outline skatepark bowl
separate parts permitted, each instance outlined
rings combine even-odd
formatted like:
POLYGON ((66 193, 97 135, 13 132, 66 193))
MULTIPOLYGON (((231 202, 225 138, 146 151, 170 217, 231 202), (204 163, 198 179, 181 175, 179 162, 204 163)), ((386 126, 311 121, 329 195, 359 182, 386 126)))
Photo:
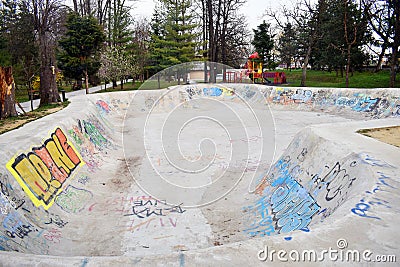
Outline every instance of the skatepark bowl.
POLYGON ((178 266, 252 266, 311 261, 321 265, 394 261, 399 254, 400 148, 357 133, 361 129, 400 126, 400 91, 395 89, 341 89, 277 87, 247 84, 195 84, 176 85, 166 89, 108 93, 73 97, 67 108, 0 136, 0 180, 1 186, 0 209, 0 266, 178 266))

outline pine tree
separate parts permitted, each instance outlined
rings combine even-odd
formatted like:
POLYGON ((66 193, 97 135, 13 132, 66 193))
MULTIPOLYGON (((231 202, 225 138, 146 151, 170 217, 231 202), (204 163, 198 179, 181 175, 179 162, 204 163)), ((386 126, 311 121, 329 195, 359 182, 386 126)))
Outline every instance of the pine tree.
POLYGON ((263 21, 264 22, 257 26, 257 29, 253 29, 254 33, 254 38, 252 42, 261 59, 264 66, 266 66, 270 67, 273 65, 272 58, 272 53, 271 53, 274 46, 274 40, 273 42, 274 35, 271 35, 269 31, 270 25, 263 21))
MULTIPOLYGON (((182 63, 193 61, 195 57, 196 48, 198 44, 196 41, 198 34, 193 30, 198 26, 193 22, 194 20, 191 10, 192 5, 190 0, 162 0, 159 5, 160 8, 154 13, 152 23, 152 41, 151 52, 152 70, 158 70, 182 63)), ((177 76, 179 82, 181 75, 178 69, 177 76)))
POLYGON ((82 17, 75 13, 71 13, 68 17, 66 26, 67 28, 66 36, 60 40, 59 44, 62 49, 58 56, 59 60, 58 62, 60 69, 64 71, 65 76, 79 80, 83 77, 85 78, 85 83, 87 92, 88 94, 88 79, 89 75, 96 73, 100 67, 99 57, 98 52, 102 46, 105 37, 100 26, 97 22, 96 19, 90 16, 82 17))
POLYGON ((279 39, 279 43, 278 50, 280 53, 281 62, 285 64, 288 70, 291 66, 292 60, 293 62, 295 57, 296 51, 296 33, 291 23, 287 23, 283 28, 283 32, 279 39))

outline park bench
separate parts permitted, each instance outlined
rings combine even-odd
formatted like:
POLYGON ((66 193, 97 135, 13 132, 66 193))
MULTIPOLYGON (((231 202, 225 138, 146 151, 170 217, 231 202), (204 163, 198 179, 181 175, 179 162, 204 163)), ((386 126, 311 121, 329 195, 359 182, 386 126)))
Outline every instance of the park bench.
POLYGON ((39 99, 40 98, 40 94, 39 90, 35 90, 31 89, 30 91, 28 88, 27 92, 28 91, 29 100, 39 99))

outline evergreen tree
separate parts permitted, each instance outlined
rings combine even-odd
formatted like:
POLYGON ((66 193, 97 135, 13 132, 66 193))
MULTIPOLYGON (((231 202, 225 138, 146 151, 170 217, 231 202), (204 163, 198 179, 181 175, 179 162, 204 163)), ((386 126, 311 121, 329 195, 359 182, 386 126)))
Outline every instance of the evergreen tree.
POLYGON ((75 13, 71 13, 68 17, 66 25, 67 29, 65 37, 60 40, 59 44, 62 49, 58 56, 59 61, 58 61, 60 69, 64 71, 65 76, 79 80, 83 77, 85 78, 86 91, 88 92, 88 79, 89 75, 96 73, 100 67, 99 56, 98 52, 102 46, 105 37, 101 28, 97 22, 96 19, 90 16, 82 17, 75 13))
POLYGON ((118 46, 123 46, 129 49, 129 44, 132 39, 132 34, 133 32, 130 27, 133 22, 133 20, 130 14, 131 8, 125 5, 125 0, 116 0, 111 3, 113 3, 111 8, 109 8, 109 13, 107 29, 108 33, 108 45, 113 47, 118 46))
POLYGON ((163 47, 162 41, 165 37, 165 33, 164 26, 165 22, 163 16, 161 13, 161 6, 159 3, 155 8, 151 22, 151 33, 149 45, 150 54, 149 57, 149 66, 147 66, 147 70, 149 71, 151 76, 157 73, 163 69, 168 66, 163 66, 162 62, 163 58, 161 52, 163 47))
POLYGON ((288 69, 292 66, 291 65, 294 60, 296 52, 296 39, 297 39, 295 30, 291 23, 287 23, 283 28, 283 32, 279 39, 279 43, 278 50, 280 53, 281 62, 285 64, 287 69, 288 69))
POLYGON ((272 51, 274 47, 274 40, 273 42, 274 35, 270 35, 270 29, 269 31, 270 25, 263 21, 264 22, 257 26, 257 29, 253 29, 254 34, 254 38, 252 42, 254 46, 256 51, 257 51, 264 66, 266 66, 269 68, 273 66, 272 55, 272 51))
POLYGON ((354 1, 344 0, 331 0, 326 2, 326 9, 319 14, 320 18, 320 25, 323 38, 319 39, 313 51, 313 66, 319 68, 328 68, 328 70, 340 70, 342 78, 345 70, 347 84, 349 71, 362 66, 368 57, 362 49, 370 39, 371 35, 367 30, 367 20, 359 6, 354 1))
POLYGON ((1 6, 0 15, 1 24, 0 25, 0 66, 13 66, 13 75, 17 84, 28 84, 30 79, 35 73, 38 74, 39 65, 38 54, 38 50, 32 14, 25 5, 20 2, 7 0, 2 2, 1 6))
MULTIPOLYGON (((193 31, 197 26, 193 21, 193 16, 191 10, 191 0, 162 0, 159 5, 159 9, 155 11, 152 22, 152 33, 151 37, 152 41, 151 51, 152 70, 156 70, 159 71, 158 67, 154 67, 157 65, 162 69, 181 63, 193 61, 195 57, 195 48, 199 46, 196 40, 198 35, 193 31)), ((179 70, 177 74, 179 81, 180 75, 179 70)))

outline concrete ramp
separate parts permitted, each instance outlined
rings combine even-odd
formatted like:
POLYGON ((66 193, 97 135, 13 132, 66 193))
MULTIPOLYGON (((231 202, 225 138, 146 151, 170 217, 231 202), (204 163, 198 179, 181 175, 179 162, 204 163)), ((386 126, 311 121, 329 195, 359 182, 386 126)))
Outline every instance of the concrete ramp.
POLYGON ((237 84, 208 85, 192 84, 161 90, 96 94, 71 98, 71 104, 63 110, 0 136, 0 210, 0 265, 5 266, 148 266, 160 265, 185 266, 287 264, 293 262, 317 262, 321 265, 357 263, 393 262, 399 254, 399 228, 400 148, 357 134, 360 129, 400 125, 400 91, 387 89, 360 90, 356 89, 285 88, 237 84))

